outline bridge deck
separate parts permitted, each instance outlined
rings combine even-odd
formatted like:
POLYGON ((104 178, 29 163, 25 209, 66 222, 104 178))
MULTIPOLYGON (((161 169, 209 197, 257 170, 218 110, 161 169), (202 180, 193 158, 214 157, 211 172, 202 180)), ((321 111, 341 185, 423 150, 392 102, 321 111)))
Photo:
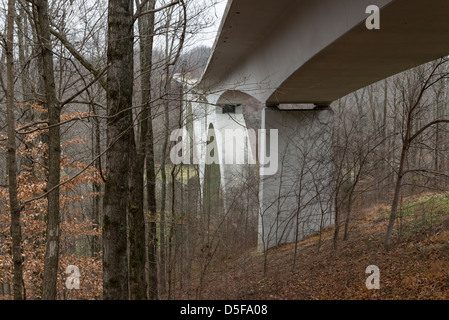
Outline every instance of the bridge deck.
POLYGON ((343 0, 308 0, 304 1, 290 0, 234 0, 229 2, 209 63, 200 83, 200 87, 205 90, 241 90, 270 105, 282 103, 329 103, 363 87, 413 67, 449 54, 449 0, 401 0, 385 1, 343 0), (368 16, 365 12, 367 3, 381 6, 381 30, 368 30, 365 26, 365 20, 368 16), (258 87, 252 95, 249 83, 258 87), (244 85, 239 84, 243 79, 249 79, 244 85))

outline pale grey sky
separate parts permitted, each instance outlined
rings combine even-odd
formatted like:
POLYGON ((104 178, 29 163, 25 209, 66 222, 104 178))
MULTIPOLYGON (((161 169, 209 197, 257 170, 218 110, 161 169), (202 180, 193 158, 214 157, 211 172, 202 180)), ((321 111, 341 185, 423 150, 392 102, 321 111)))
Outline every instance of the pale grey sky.
POLYGON ((198 41, 195 45, 205 45, 211 47, 214 43, 223 14, 227 4, 227 0, 218 0, 214 8, 210 9, 207 13, 213 21, 213 25, 209 28, 203 31, 198 37, 198 41))

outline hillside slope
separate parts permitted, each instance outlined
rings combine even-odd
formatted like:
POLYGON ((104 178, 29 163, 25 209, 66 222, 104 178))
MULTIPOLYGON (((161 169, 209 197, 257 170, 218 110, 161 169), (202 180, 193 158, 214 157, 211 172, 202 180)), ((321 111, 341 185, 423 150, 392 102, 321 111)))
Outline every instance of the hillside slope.
POLYGON ((295 270, 291 271, 294 254, 294 243, 270 250, 267 255, 267 275, 263 275, 264 253, 251 252, 240 257, 222 261, 211 266, 207 275, 201 295, 199 295, 199 280, 195 279, 189 286, 177 291, 176 299, 241 299, 245 300, 286 299, 290 300, 341 299, 449 299, 449 195, 428 196, 409 200, 402 208, 401 236, 396 232, 394 246, 388 251, 382 245, 388 214, 388 207, 378 207, 357 216, 350 234, 350 240, 339 242, 339 248, 336 252, 332 246, 333 230, 326 230, 323 235, 322 245, 318 252, 318 235, 300 242, 295 270), (377 265, 380 269, 380 290, 367 290, 365 283, 369 275, 364 272, 369 265, 377 265))

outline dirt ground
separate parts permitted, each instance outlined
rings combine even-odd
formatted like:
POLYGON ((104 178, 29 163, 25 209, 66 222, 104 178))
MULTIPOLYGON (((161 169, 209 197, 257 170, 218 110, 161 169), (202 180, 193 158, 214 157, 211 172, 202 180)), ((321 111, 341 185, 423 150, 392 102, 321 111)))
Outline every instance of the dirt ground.
POLYGON ((350 237, 347 241, 339 241, 339 248, 334 251, 332 243, 333 229, 324 231, 321 247, 318 251, 318 236, 309 238, 299 243, 295 269, 293 271, 294 243, 269 250, 266 256, 267 270, 265 277, 263 270, 265 255, 259 252, 249 252, 239 257, 222 261, 211 266, 199 296, 199 280, 195 279, 190 285, 177 290, 175 299, 240 300, 351 300, 407 300, 411 299, 440 300, 449 299, 449 217, 427 228, 422 229, 405 239, 396 236, 393 246, 387 251, 383 246, 383 238, 385 233, 387 220, 385 215, 378 214, 386 209, 379 207, 358 215, 357 221, 353 221, 350 237), (378 266, 380 270, 380 290, 368 290, 365 283, 370 274, 366 274, 366 268, 371 265, 378 266))

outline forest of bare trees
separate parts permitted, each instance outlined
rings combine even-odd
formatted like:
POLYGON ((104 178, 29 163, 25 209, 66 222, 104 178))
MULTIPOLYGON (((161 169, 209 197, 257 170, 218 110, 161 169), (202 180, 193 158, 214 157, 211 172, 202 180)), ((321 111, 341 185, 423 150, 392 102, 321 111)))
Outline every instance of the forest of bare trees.
MULTIPOLYGON (((185 89, 175 77, 198 79, 206 66, 211 48, 196 45, 197 37, 212 24, 214 1, 176 0, 2 0, 0 15, 0 299, 33 300, 70 300, 74 299, 145 300, 188 298, 201 299, 208 285, 207 278, 212 267, 224 260, 243 256, 242 270, 258 246, 260 206, 258 165, 249 166, 226 193, 226 206, 220 186, 219 169, 212 164, 206 168, 209 180, 202 189, 198 166, 193 164, 171 164, 169 155, 174 142, 170 140, 170 133, 192 121, 186 111, 185 89), (65 273, 71 265, 79 271, 80 288, 72 291, 66 280, 77 273, 65 273)), ((329 158, 334 168, 331 185, 322 186, 318 177, 308 186, 301 184, 308 167, 299 168, 294 191, 289 196, 298 198, 298 205, 291 210, 296 242, 289 269, 295 271, 302 233, 310 220, 324 218, 311 203, 300 202, 309 187, 318 192, 331 186, 332 198, 324 205, 333 207, 335 223, 330 227, 333 251, 337 252, 352 235, 351 231, 365 209, 378 205, 388 205, 388 225, 383 231, 383 247, 388 251, 401 239, 402 200, 410 195, 447 192, 449 173, 449 59, 441 58, 361 89, 333 103, 333 156, 329 158)), ((260 129, 263 104, 252 98, 242 106, 248 129, 260 129)), ((260 267, 265 275, 270 267, 270 250, 263 250, 264 262, 260 267)), ((319 229, 318 252, 323 244, 324 227, 319 229)))

